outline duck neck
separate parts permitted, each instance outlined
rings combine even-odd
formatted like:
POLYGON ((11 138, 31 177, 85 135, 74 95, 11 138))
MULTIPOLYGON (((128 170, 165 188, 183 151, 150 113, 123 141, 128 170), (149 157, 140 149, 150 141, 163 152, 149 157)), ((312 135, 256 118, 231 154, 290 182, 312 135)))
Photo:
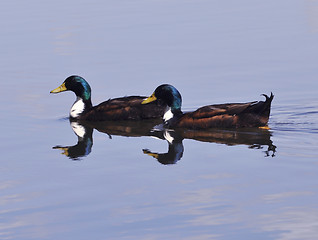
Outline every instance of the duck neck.
POLYGON ((183 114, 180 108, 173 108, 168 106, 163 117, 164 125, 169 127, 173 127, 178 120, 182 115, 183 114))
POLYGON ((70 117, 74 119, 78 119, 81 115, 82 114, 86 111, 87 111, 92 108, 92 106, 91 99, 85 100, 81 97, 77 96, 77 98, 73 105, 72 106, 70 112, 70 117))

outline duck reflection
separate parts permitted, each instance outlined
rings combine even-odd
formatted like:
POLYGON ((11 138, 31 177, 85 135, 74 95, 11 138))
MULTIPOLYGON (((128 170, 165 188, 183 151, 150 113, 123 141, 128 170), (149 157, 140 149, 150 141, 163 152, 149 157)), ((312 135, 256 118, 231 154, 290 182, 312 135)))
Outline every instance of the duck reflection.
POLYGON ((223 130, 217 129, 201 131, 195 130, 184 130, 180 129, 176 130, 163 130, 160 132, 153 131, 153 133, 157 138, 164 139, 168 142, 168 153, 161 153, 153 152, 148 149, 143 149, 143 153, 153 157, 157 159, 159 163, 167 165, 168 164, 174 164, 182 158, 184 148, 182 143, 183 139, 192 139, 197 141, 206 142, 225 144, 229 146, 238 145, 248 145, 252 149, 262 149, 266 146, 268 147, 264 152, 266 157, 270 156, 273 157, 275 156, 276 148, 271 139, 271 133, 266 129, 251 128, 253 129, 231 130, 223 130))
POLYGON ((74 160, 79 160, 80 158, 88 155, 91 151, 93 144, 93 140, 92 136, 93 132, 93 128, 81 124, 75 121, 71 121, 70 124, 72 129, 77 136, 78 137, 78 141, 76 145, 72 146, 62 146, 58 145, 53 147, 53 149, 58 149, 64 151, 61 153, 74 160))
POLYGON ((271 139, 271 133, 268 129, 258 128, 241 128, 243 129, 225 130, 215 129, 207 131, 184 131, 181 133, 184 138, 191 139, 204 142, 212 142, 216 143, 225 144, 229 146, 240 145, 248 145, 249 148, 262 149, 267 146, 267 148, 264 152, 266 157, 270 156, 273 157, 275 156, 276 148, 271 139))
POLYGON ((82 121, 70 120, 70 125, 73 131, 76 135, 78 139, 77 144, 73 146, 65 146, 57 145, 52 148, 62 150, 62 154, 63 154, 73 160, 80 160, 91 152, 93 144, 93 130, 95 129, 100 132, 108 135, 111 140, 113 134, 114 135, 132 137, 151 136, 151 128, 155 125, 162 121, 158 119, 158 120, 131 121, 110 121, 96 122, 82 121))
POLYGON ((77 143, 73 146, 63 146, 59 145, 52 148, 62 150, 62 153, 73 160, 79 160, 92 152, 93 140, 93 130, 95 129, 100 132, 107 134, 109 138, 113 135, 132 137, 148 136, 167 141, 168 145, 168 151, 164 153, 160 153, 152 151, 149 149, 143 149, 143 153, 153 157, 160 163, 165 165, 174 164, 182 158, 184 150, 183 141, 185 139, 190 139, 198 141, 225 144, 230 146, 237 145, 246 145, 252 149, 264 149, 265 156, 275 156, 276 148, 271 139, 271 132, 265 129, 257 129, 259 128, 224 130, 220 129, 206 130, 185 130, 181 129, 173 130, 162 128, 153 128, 160 120, 148 120, 144 121, 128 121, 116 122, 112 121, 108 122, 98 122, 74 121, 70 121, 70 125, 78 139, 77 143))
POLYGON ((143 153, 153 157, 157 159, 159 163, 166 165, 170 164, 174 164, 181 159, 183 155, 184 149, 182 141, 183 139, 178 133, 173 130, 163 130, 161 131, 152 131, 153 135, 154 136, 160 139, 165 139, 168 143, 168 152, 166 153, 156 153, 152 152, 148 149, 143 149, 143 153))

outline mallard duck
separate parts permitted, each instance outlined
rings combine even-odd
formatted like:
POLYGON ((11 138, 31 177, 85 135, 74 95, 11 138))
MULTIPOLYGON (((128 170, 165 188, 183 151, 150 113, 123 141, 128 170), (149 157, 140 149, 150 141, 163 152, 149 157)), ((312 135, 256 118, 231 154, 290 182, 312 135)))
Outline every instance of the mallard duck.
POLYGON ((93 106, 91 100, 91 90, 90 86, 85 79, 79 76, 69 76, 60 86, 49 93, 57 93, 69 90, 74 92, 76 96, 76 100, 72 106, 70 112, 70 119, 81 120, 95 121, 116 120, 137 120, 159 118, 164 114, 165 106, 160 104, 158 101, 155 102, 149 106, 140 104, 147 97, 139 96, 133 96, 110 99, 97 105, 98 106, 93 106))
POLYGON ((210 128, 230 128, 253 127, 266 127, 268 122, 270 111, 271 103, 273 99, 273 94, 271 93, 270 97, 264 94, 266 101, 256 101, 245 103, 233 103, 210 105, 202 107, 193 112, 182 113, 181 108, 182 100, 181 95, 177 89, 173 86, 168 84, 163 84, 156 88, 153 94, 141 103, 144 104, 148 104, 158 99, 165 103, 167 106, 163 119, 164 125, 169 128, 207 129, 210 128))

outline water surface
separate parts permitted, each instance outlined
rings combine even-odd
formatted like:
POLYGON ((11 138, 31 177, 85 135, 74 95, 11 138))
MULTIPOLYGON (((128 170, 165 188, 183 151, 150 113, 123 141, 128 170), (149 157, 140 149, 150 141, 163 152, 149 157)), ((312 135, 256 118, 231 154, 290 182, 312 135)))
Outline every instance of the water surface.
POLYGON ((317 164, 318 102, 317 40, 318 36, 317 0, 250 1, 144 1, 55 1, 51 3, 33 0, 24 3, 13 1, 1 3, 0 32, 2 77, 0 98, 2 112, 0 119, 2 128, 1 141, 0 194, 0 239, 315 239, 318 234, 317 164), (92 101, 96 104, 109 98, 128 95, 150 95, 158 84, 171 83, 182 93, 184 110, 193 110, 200 106, 213 103, 242 102, 263 99, 259 94, 273 92, 275 96, 268 130, 214 130, 198 133, 188 132, 186 136, 174 133, 178 140, 174 146, 163 138, 139 125, 118 125, 88 126, 87 136, 82 140, 75 134, 67 118, 69 109, 76 97, 70 92, 51 96, 48 92, 58 86, 71 74, 82 75, 93 88, 92 101))

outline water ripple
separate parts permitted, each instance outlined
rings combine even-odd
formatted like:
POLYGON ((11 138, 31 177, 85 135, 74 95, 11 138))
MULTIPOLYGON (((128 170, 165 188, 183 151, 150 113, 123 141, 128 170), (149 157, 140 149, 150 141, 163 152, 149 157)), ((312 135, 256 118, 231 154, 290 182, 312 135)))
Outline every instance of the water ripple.
POLYGON ((270 123, 272 124, 271 127, 273 130, 282 131, 303 132, 306 133, 314 133, 314 134, 318 133, 318 104, 305 105, 301 105, 297 104, 298 105, 285 105, 277 106, 273 109, 271 118, 270 123))

